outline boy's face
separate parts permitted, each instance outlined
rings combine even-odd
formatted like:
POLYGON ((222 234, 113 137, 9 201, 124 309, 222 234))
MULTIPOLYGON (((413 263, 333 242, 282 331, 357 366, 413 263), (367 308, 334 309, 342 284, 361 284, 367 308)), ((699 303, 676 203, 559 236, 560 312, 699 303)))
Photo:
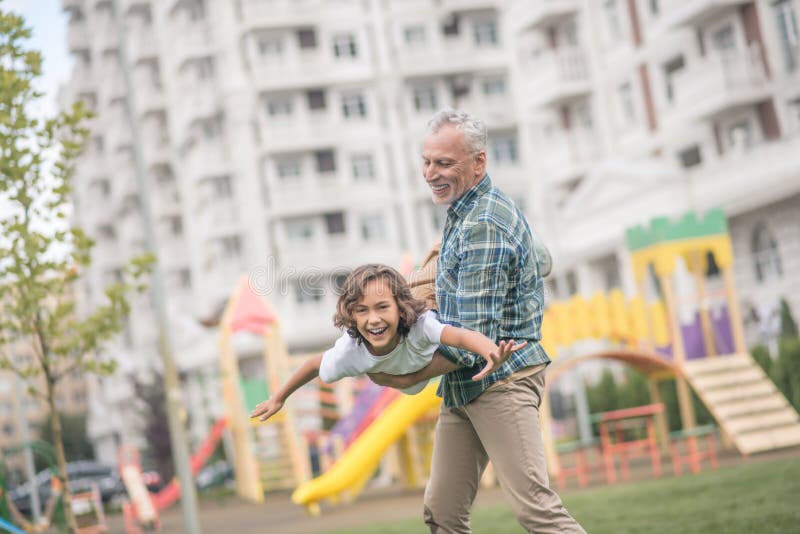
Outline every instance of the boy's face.
POLYGON ((387 281, 383 279, 377 279, 371 281, 366 285, 363 296, 356 304, 353 310, 353 315, 358 330, 366 342, 371 353, 377 355, 386 355, 396 347, 400 340, 398 329, 399 323, 399 311, 396 300, 387 281))

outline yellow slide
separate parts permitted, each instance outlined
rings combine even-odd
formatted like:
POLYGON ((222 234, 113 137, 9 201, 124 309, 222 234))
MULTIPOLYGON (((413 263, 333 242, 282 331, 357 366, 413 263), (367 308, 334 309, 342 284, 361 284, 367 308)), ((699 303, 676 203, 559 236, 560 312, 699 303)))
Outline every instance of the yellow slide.
POLYGON ((377 467, 382 456, 389 447, 403 436, 409 426, 426 413, 438 406, 442 400, 435 393, 439 381, 430 383, 420 394, 410 396, 404 395, 392 402, 374 422, 347 449, 341 458, 324 474, 299 486, 291 496, 294 503, 307 506, 313 510, 319 501, 326 498, 337 500, 341 493, 348 491, 357 492, 369 478, 377 467))

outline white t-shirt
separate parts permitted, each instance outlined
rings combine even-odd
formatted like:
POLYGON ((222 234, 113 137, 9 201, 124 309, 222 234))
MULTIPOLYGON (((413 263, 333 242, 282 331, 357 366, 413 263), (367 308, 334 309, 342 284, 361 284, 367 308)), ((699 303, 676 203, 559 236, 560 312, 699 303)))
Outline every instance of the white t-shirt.
MULTIPOLYGON (((362 341, 361 345, 346 332, 337 340, 334 346, 323 354, 319 372, 319 378, 328 384, 347 376, 357 376, 373 372, 381 372, 394 375, 401 375, 414 372, 428 365, 439 344, 444 325, 438 321, 435 312, 427 311, 420 315, 408 333, 389 354, 382 356, 372 355, 362 341)), ((400 390, 407 394, 418 394, 426 386, 427 380, 400 390)))

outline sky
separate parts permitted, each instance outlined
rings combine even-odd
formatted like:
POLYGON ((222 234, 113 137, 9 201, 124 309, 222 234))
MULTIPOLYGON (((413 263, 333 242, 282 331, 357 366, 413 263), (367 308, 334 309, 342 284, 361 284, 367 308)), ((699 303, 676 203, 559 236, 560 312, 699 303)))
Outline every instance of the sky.
POLYGON ((68 79, 72 64, 72 60, 67 49, 66 37, 67 19, 61 8, 60 0, 0 0, 0 4, 4 10, 12 11, 23 16, 26 22, 26 26, 32 29, 32 36, 29 47, 38 50, 43 54, 43 75, 39 89, 45 93, 43 100, 36 110, 51 116, 57 109, 57 99, 59 86, 68 79))

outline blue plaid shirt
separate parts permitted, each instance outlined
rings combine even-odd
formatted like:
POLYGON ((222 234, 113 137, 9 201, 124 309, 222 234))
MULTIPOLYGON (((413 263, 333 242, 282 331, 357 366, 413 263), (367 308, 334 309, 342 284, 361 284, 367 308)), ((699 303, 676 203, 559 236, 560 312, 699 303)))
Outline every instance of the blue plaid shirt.
POLYGON ((480 182, 452 204, 448 210, 440 254, 437 261, 436 294, 441 322, 479 332, 496 342, 502 339, 527 340, 529 345, 515 353, 499 368, 477 383, 470 379, 486 364, 481 356, 464 350, 442 345, 438 349, 443 356, 462 367, 442 377, 437 394, 442 397, 446 406, 460 406, 469 403, 494 383, 524 368, 551 362, 539 343, 544 302, 543 285, 535 253, 532 233, 523 215, 510 198, 492 186, 488 174, 480 182))

